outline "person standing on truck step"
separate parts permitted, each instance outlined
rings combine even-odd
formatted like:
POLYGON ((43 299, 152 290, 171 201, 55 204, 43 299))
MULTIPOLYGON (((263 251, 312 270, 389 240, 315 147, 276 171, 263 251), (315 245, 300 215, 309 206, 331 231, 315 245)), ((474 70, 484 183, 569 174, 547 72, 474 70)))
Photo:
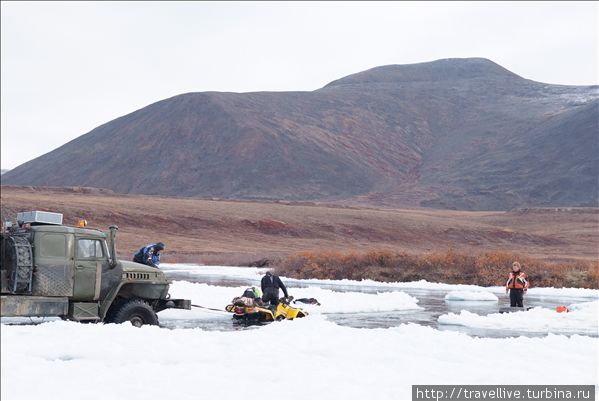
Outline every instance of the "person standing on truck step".
POLYGON ((265 302, 270 302, 271 306, 277 306, 279 302, 279 289, 282 290, 286 298, 288 297, 288 293, 286 287, 278 276, 274 275, 269 271, 268 271, 261 281, 261 287, 263 295, 262 299, 264 303, 265 302))
POLYGON ((509 274, 508 279, 506 283, 506 294, 510 291, 510 307, 523 307, 523 295, 527 290, 529 285, 527 275, 521 270, 521 266, 519 262, 514 261, 512 265, 512 270, 509 274))
POLYGON ((133 260, 134 262, 144 264, 158 269, 160 262, 160 252, 165 249, 164 243, 160 242, 154 244, 150 244, 140 248, 134 256, 133 260))

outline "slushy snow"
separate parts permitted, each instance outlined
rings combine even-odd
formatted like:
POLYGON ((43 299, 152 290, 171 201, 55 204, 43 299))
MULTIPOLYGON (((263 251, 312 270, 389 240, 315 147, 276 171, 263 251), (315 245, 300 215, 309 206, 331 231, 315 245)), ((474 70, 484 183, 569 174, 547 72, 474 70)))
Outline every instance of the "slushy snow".
POLYGON ((553 332, 566 333, 573 331, 597 336, 598 332, 598 301, 592 301, 571 305, 569 313, 559 313, 552 309, 537 307, 529 310, 507 313, 495 313, 483 316, 464 310, 458 314, 452 313, 441 315, 438 319, 438 323, 448 325, 455 325, 479 328, 498 329, 512 329, 516 328, 521 331, 540 332, 553 332))
POLYGON ((259 279, 270 269, 266 268, 237 267, 233 266, 206 266, 191 264, 178 264, 160 263, 160 269, 166 272, 170 271, 174 271, 190 273, 195 273, 199 275, 225 275, 230 278, 245 278, 250 279, 254 278, 259 279))
POLYGON ((325 316, 312 315, 308 318, 271 324, 258 329, 226 332, 204 331, 197 329, 172 330, 151 326, 136 328, 129 325, 97 325, 58 321, 32 326, 2 326, 1 347, 1 399, 343 399, 410 399, 411 384, 494 384, 499 383, 522 384, 597 384, 598 339, 575 335, 570 337, 554 335, 541 338, 496 339, 471 337, 461 333, 440 331, 427 327, 412 324, 386 329, 359 329, 340 326, 326 320, 325 316), (514 375, 514 359, 505 356, 508 349, 510 353, 524 356, 525 374, 514 375))
POLYGON ((445 301, 491 301, 498 302, 498 297, 492 293, 485 291, 450 291, 445 297, 445 301))
MULTIPOLYGON (((294 279, 281 276, 282 281, 289 284, 298 283, 305 285, 329 285, 338 288, 344 287, 349 288, 356 287, 390 289, 411 289, 457 291, 486 291, 503 294, 505 290, 504 286, 485 287, 476 285, 439 283, 422 280, 410 282, 382 282, 371 280, 352 280, 344 279, 340 280, 320 279, 294 279)), ((200 275, 221 275, 230 278, 237 278, 258 281, 269 268, 235 267, 223 266, 206 266, 187 264, 170 264, 162 263, 161 270, 168 271, 177 271, 200 275)), ((585 297, 599 299, 599 289, 576 288, 533 287, 528 290, 529 294, 548 296, 575 297, 585 297)))
MULTIPOLYGON (((297 299, 304 298, 316 298, 321 304, 320 306, 300 303, 292 304, 292 306, 301 308, 312 314, 317 313, 378 312, 421 309, 416 298, 402 292, 360 293, 353 292, 349 293, 337 292, 316 287, 298 288, 289 289, 290 293, 297 299)), ((191 299, 193 304, 224 311, 224 306, 235 297, 241 296, 247 287, 226 287, 216 286, 200 283, 180 282, 176 281, 171 286, 170 293, 173 298, 191 299)), ((159 313, 159 319, 179 319, 212 318, 215 312, 203 309, 192 309, 192 311, 180 310, 166 310, 159 313)))

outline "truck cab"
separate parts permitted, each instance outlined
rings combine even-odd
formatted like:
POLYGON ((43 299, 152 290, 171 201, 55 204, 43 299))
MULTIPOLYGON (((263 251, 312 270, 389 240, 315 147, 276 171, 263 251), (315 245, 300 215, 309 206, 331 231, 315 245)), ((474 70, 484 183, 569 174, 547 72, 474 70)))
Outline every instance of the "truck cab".
POLYGON ((169 288, 171 283, 159 269, 132 262, 118 260, 115 246, 117 227, 112 225, 108 232, 87 228, 84 220, 76 227, 62 225, 62 214, 36 211, 17 214, 17 225, 7 224, 1 235, 0 251, 0 315, 5 316, 58 316, 68 320, 115 323, 130 322, 135 325, 158 324, 157 312, 168 308, 191 309, 190 300, 170 299, 169 288))

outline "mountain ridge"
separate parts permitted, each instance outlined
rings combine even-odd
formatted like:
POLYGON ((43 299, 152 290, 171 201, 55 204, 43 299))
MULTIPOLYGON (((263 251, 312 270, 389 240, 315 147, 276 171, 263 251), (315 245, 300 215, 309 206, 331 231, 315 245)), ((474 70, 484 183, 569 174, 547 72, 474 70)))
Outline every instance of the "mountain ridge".
POLYGON ((313 92, 191 92, 161 100, 104 124, 49 153, 16 168, 2 176, 2 184, 105 187, 117 192, 247 199, 319 200, 380 205, 420 206, 480 210, 535 206, 597 206, 598 141, 597 134, 598 97, 596 88, 544 84, 522 78, 491 61, 478 59, 447 59, 426 63, 377 67, 336 80, 313 92), (541 154, 550 154, 560 162, 547 165, 541 154), (515 167, 505 163, 511 159, 515 167))
POLYGON ((451 79, 465 79, 499 77, 518 79, 525 79, 490 60, 483 58, 450 58, 427 62, 411 64, 395 64, 376 67, 335 80, 327 84, 323 88, 345 85, 376 82, 380 83, 399 82, 437 81, 451 79))

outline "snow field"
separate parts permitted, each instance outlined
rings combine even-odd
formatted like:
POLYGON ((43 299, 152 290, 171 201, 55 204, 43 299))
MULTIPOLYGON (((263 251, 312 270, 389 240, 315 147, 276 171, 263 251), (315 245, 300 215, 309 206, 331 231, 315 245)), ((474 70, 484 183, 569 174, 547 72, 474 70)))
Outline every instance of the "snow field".
MULTIPOLYGON (((37 325, 1 325, 1 382, 0 395, 2 399, 411 399, 411 384, 549 384, 597 384, 599 343, 596 337, 550 334, 545 337, 479 338, 457 332, 410 324, 390 328, 362 329, 341 326, 327 320, 327 313, 372 312, 421 310, 417 299, 400 291, 375 293, 337 292, 318 287, 293 288, 293 282, 311 285, 329 284, 349 290, 360 287, 408 288, 447 291, 450 299, 483 301, 504 292, 502 287, 483 287, 423 282, 398 283, 340 280, 290 280, 283 278, 295 298, 317 298, 323 306, 295 304, 311 313, 307 318, 275 323, 250 330, 228 331, 206 331, 199 329, 169 329, 151 326, 138 329, 126 324, 84 324, 62 321, 53 321, 37 325)), ((589 302, 567 305, 572 312, 560 314, 551 309, 535 308, 528 311, 483 316, 465 311, 439 316, 439 324, 487 328, 566 333, 573 330, 597 334, 598 290, 533 288, 539 295, 589 298, 589 302)), ((230 318, 223 308, 234 296, 240 296, 246 287, 227 287, 176 281, 170 290, 172 297, 191 299, 192 303, 219 310, 166 310, 159 314, 160 320, 230 318)), ((266 269, 238 268, 213 266, 167 265, 164 269, 258 280, 266 269)))
POLYGON ((498 297, 490 292, 484 291, 450 291, 445 297, 445 301, 491 301, 496 302, 498 301, 498 297))
POLYGON ((145 326, 139 329, 128 325, 90 325, 59 321, 33 326, 3 326, 1 363, 2 399, 266 399, 386 399, 410 399, 411 384, 441 383, 452 384, 490 384, 501 383, 524 384, 588 384, 597 382, 597 361, 598 343, 596 339, 577 335, 571 337, 552 335, 542 338, 510 338, 504 339, 474 338, 463 334, 410 324, 388 329, 358 329, 339 326, 326 320, 324 316, 313 315, 309 318, 272 324, 259 329, 228 332, 201 331, 197 329, 171 330, 145 326), (507 355, 516 355, 523 374, 514 375, 514 358, 507 355))
MULTIPOLYGON (((337 292, 317 287, 307 288, 289 288, 289 293, 297 299, 302 298, 316 298, 321 304, 321 306, 297 303, 291 305, 305 310, 312 314, 317 313, 377 312, 416 309, 421 309, 416 298, 402 292, 384 292, 375 294, 351 292, 337 292)), ((193 304, 224 311, 225 306, 235 297, 240 296, 248 286, 226 287, 195 283, 177 281, 172 284, 170 292, 173 298, 191 299, 193 304)), ((192 311, 178 310, 166 310, 159 313, 160 319, 178 319, 213 318, 216 312, 193 308, 192 311)))
POLYGON ((458 314, 452 313, 441 315, 438 320, 439 324, 456 325, 479 328, 498 329, 517 329, 522 331, 541 332, 557 332, 565 334, 571 331, 596 336, 598 332, 598 300, 569 305, 570 313, 558 313, 553 309, 537 307, 532 309, 509 313, 495 313, 483 316, 464 310, 458 314))
MULTIPOLYGON (((284 282, 290 284, 295 282, 310 285, 331 285, 338 288, 345 287, 371 287, 399 289, 403 288, 412 289, 458 291, 484 291, 503 294, 505 290, 504 286, 484 287, 476 285, 436 283, 424 280, 409 282, 381 282, 370 280, 333 280, 311 279, 302 280, 280 277, 284 282)), ((259 281, 268 268, 233 267, 225 266, 204 266, 188 264, 168 264, 162 263, 161 269, 167 271, 182 271, 200 275, 222 275, 231 278, 242 278, 259 281)), ((593 289, 575 288, 533 287, 528 290, 528 294, 567 297, 586 297, 599 300, 599 290, 593 289)))

